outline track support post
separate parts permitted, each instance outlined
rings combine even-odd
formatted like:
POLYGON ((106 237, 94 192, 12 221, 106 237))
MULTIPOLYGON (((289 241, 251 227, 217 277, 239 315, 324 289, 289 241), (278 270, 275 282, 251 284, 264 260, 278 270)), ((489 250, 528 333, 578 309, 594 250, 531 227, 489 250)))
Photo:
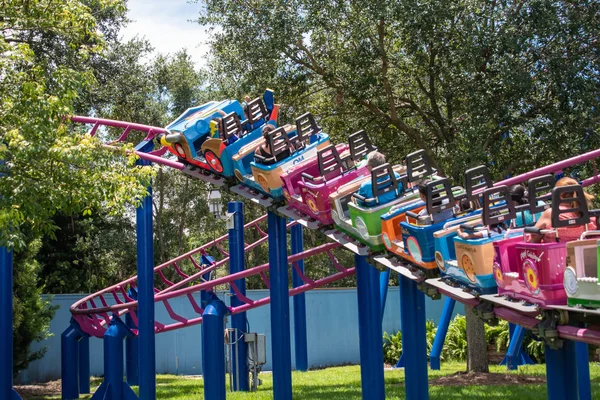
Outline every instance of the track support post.
POLYGON ((524 337, 526 330, 522 327, 509 322, 509 332, 510 338, 509 347, 505 356, 500 365, 507 365, 507 370, 517 370, 519 365, 532 364, 534 363, 524 350, 523 345, 524 337))
POLYGON ((204 382, 204 400, 225 400, 226 396, 224 335, 225 320, 228 310, 226 306, 214 293, 210 292, 208 295, 210 298, 203 312, 202 335, 202 371, 204 382))
MULTIPOLYGON (((296 371, 308 371, 308 366, 307 335, 305 294, 301 293, 293 297, 294 319, 294 333, 295 367, 296 371)), ((296 254, 300 253, 304 250, 303 237, 303 225, 297 224, 291 227, 291 254, 296 254)), ((292 268, 292 281, 293 287, 298 287, 304 284, 296 268, 292 268)), ((304 273, 304 260, 296 261, 296 266, 301 273, 304 273)))
MULTIPOLYGON (((246 313, 244 312, 231 316, 231 325, 235 330, 232 338, 230 338, 231 343, 237 343, 234 347, 237 351, 232 362, 232 373, 233 391, 249 391, 249 378, 247 358, 247 347, 245 341, 244 334, 247 333, 247 320, 246 313)), ((245 267, 245 263, 244 218, 244 207, 243 202, 228 202, 228 213, 233 220, 233 224, 229 228, 228 232, 229 236, 230 274, 244 271, 245 267)), ((232 308, 245 304, 238 297, 235 290, 231 286, 230 290, 231 296, 230 300, 232 308)), ((234 281, 234 283, 241 295, 245 297, 246 291, 246 280, 243 278, 234 281)))
POLYGON ((362 398, 372 400, 385 400, 385 395, 382 345, 383 347, 383 339, 381 319, 381 310, 379 286, 379 271, 368 263, 366 256, 355 255, 356 272, 359 327, 360 353, 362 398))
POLYGON ((436 333, 430 356, 430 365, 432 370, 440 370, 441 366, 440 359, 448 329, 454 309, 456 301, 450 297, 446 297, 442 314, 436 333))
MULTIPOLYGON (((138 285, 137 289, 138 297, 138 360, 139 388, 140 400, 156 400, 156 372, 155 349, 155 315, 154 292, 154 260, 153 237, 152 190, 151 185, 148 189, 148 195, 141 200, 141 204, 136 210, 137 267, 138 285)), ((153 150, 154 145, 152 141, 143 141, 134 149, 143 152, 148 152, 153 150)), ((139 159, 136 165, 151 165, 148 161, 139 159)))
POLYGON ((79 355, 78 365, 79 383, 79 394, 90 394, 90 379, 91 375, 90 370, 90 343, 89 345, 90 337, 86 334, 82 334, 78 347, 79 355))
POLYGON ((128 384, 124 380, 124 339, 133 334, 130 330, 117 315, 113 315, 111 325, 104 335, 104 381, 92 397, 92 400, 137 400, 138 398, 128 384))
POLYGON ((553 349, 547 345, 545 347, 546 369, 548 400, 579 400, 578 386, 576 352, 574 342, 567 340, 563 342, 562 348, 557 349, 553 349))
POLYGON ((0 247, 0 361, 0 399, 21 400, 20 396, 13 390, 13 258, 12 251, 4 247, 0 247))
POLYGON ((583 342, 575 342, 576 349, 577 367, 577 373, 579 393, 579 400, 592 400, 591 389, 591 383, 590 376, 589 361, 588 344, 583 342))
MULTIPOLYGON (((129 336, 125 339, 126 351, 126 379, 127 383, 131 386, 139 386, 139 373, 138 362, 139 358, 138 339, 136 336, 129 336)), ((125 319, 126 326, 130 329, 137 329, 133 319, 129 313, 127 313, 125 319)))
POLYGON ((403 352, 405 365, 406 398, 424 400, 428 399, 428 382, 427 359, 426 332, 425 305, 424 293, 417 289, 417 283, 401 275, 399 278, 400 305, 402 332, 403 352))
POLYGON ((380 290, 380 298, 381 318, 382 324, 383 321, 385 309, 387 297, 391 270, 387 267, 384 271, 380 272, 379 280, 380 290))
POLYGON ((289 303, 287 251, 287 240, 286 219, 268 210, 268 227, 269 265, 271 325, 272 336, 271 341, 271 353, 273 369, 273 391, 275 400, 291 400, 292 396, 291 363, 291 349, 289 303))

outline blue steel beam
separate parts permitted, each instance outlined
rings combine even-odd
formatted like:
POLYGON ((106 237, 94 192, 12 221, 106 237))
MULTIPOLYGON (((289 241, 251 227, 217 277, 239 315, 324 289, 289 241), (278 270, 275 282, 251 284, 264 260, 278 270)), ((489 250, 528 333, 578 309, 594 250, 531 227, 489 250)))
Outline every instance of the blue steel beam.
MULTIPOLYGON (((127 383, 131 386, 139 386, 139 367, 138 336, 129 336, 125 339, 126 377, 127 383)), ((137 329, 133 319, 129 313, 127 313, 125 319, 126 326, 130 329, 137 329)))
POLYGON ((591 389, 591 385, 589 365, 589 361, 588 344, 583 342, 576 342, 575 345, 576 349, 577 367, 577 376, 579 392, 579 400, 592 400, 591 389))
POLYGON ((79 394, 90 394, 90 379, 91 375, 90 370, 90 352, 89 335, 82 334, 79 344, 78 348, 79 354, 78 366, 79 370, 78 374, 79 376, 79 394))
MULTIPOLYGON (((299 371, 308 371, 307 329, 306 320, 306 311, 305 294, 301 293, 293 297, 294 317, 294 333, 295 355, 295 369, 299 371)), ((291 227, 291 254, 298 254, 304 250, 303 237, 303 225, 297 224, 291 227)), ((304 284, 295 268, 292 268, 292 281, 293 287, 298 287, 304 284)), ((296 263, 299 270, 304 274, 304 260, 301 260, 296 263)))
POLYGON ((269 258, 271 313, 270 312, 272 337, 271 342, 271 353, 273 369, 273 391, 275 400, 291 400, 292 396, 291 367, 290 323, 289 306, 288 270, 287 255, 287 240, 286 219, 279 216, 272 211, 268 211, 268 234, 269 258))
POLYGON ((424 400, 428 399, 428 380, 427 361, 425 305, 424 293, 418 290, 416 282, 402 276, 399 277, 400 297, 401 321, 402 330, 403 354, 405 358, 405 383, 406 399, 415 399, 424 400))
POLYGON ((204 400, 225 400, 226 396, 225 375, 224 325, 224 319, 227 312, 227 306, 212 292, 208 294, 209 299, 203 313, 202 334, 202 371, 204 382, 204 400))
POLYGON ((430 356, 430 365, 432 370, 440 370, 440 358, 450 322, 455 305, 455 300, 449 297, 446 297, 442 314, 436 333, 430 356))
POLYGON ((506 364, 508 370, 516 370, 521 363, 521 356, 523 345, 522 347, 525 331, 525 330, 521 325, 516 325, 513 330, 513 332, 510 337, 509 345, 506 356, 506 364))
POLYGON ((111 325, 104 335, 104 381, 92 397, 92 400, 137 400, 138 398, 128 384, 124 380, 124 364, 123 360, 124 354, 124 339, 133 334, 117 315, 113 315, 111 321, 111 325))
POLYGON ((577 366, 575 350, 575 346, 573 342, 566 340, 560 349, 553 349, 546 345, 545 349, 547 386, 548 400, 575 400, 579 398, 577 380, 577 366))
POLYGON ((385 393, 383 367, 381 311, 378 270, 369 265, 365 256, 355 255, 358 306, 361 376, 362 398, 372 400, 385 399, 385 393))
MULTIPOLYGON (((246 312, 231 316, 231 326, 236 330, 231 339, 231 343, 237 343, 233 348, 238 350, 232 362, 233 391, 249 391, 249 381, 247 357, 247 347, 244 338, 244 334, 247 333, 247 323, 246 312)), ((244 207, 242 202, 228 202, 228 213, 233 214, 234 225, 229 231, 229 238, 230 274, 241 272, 245 269, 244 238, 244 207)), ((235 291, 232 286, 230 289, 231 297, 230 299, 232 307, 237 307, 245 304, 237 296, 235 291)), ((243 296, 246 294, 246 281, 244 277, 233 282, 243 296)))
POLYGON ((65 331, 61 335, 61 383, 62 399, 67 400, 78 399, 80 392, 79 367, 79 342, 82 336, 72 322, 65 331))
POLYGON ((13 263, 12 252, 5 247, 0 247, 0 355, 0 399, 21 399, 12 387, 13 383, 13 263))
MULTIPOLYGON (((141 204, 136 210, 137 263, 138 285, 137 289, 138 295, 138 352, 139 362, 138 367, 140 400, 156 400, 155 333, 154 329, 155 319, 154 296, 154 262, 153 239, 152 190, 149 186, 147 196, 141 200, 141 204)), ((150 165, 148 161, 138 160, 138 165, 150 165)))
POLYGON ((386 269, 380 273, 379 279, 380 291, 381 320, 383 324, 383 321, 386 303, 389 284, 391 269, 386 269))

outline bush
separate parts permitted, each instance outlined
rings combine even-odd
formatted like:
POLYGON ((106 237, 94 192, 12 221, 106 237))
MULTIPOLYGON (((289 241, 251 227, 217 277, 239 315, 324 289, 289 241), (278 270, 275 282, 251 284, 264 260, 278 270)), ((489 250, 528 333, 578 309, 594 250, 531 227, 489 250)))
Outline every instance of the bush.
MULTIPOLYGON (((441 356, 441 360, 465 361, 467 357, 466 317, 458 314, 451 322, 449 326, 441 356)), ((495 326, 485 325, 485 331, 488 344, 496 347, 496 351, 501 352, 506 352, 510 340, 509 329, 509 325, 507 321, 501 321, 495 326)), ((394 365, 402 354, 402 333, 399 331, 390 335, 386 332, 384 335, 383 351, 385 363, 394 365)), ((544 362, 544 342, 536 339, 532 333, 528 331, 524 339, 523 344, 527 353, 534 361, 539 363, 544 362)), ((426 322, 426 331, 427 351, 428 359, 430 354, 437 330, 434 322, 430 320, 426 322)))
MULTIPOLYGON (((383 340, 383 349, 384 363, 392 365, 395 365, 399 359, 402 353, 402 331, 397 331, 391 335, 384 331, 383 340)), ((429 356, 435 337, 437 330, 434 322, 429 319, 426 323, 426 332, 427 354, 429 356)))

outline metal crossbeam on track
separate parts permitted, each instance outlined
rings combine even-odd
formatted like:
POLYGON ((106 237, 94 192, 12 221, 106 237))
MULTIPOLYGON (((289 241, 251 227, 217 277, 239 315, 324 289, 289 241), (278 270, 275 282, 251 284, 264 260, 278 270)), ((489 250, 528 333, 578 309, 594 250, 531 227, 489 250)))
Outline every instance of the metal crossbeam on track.
MULTIPOLYGON (((213 290, 216 286, 229 285, 243 302, 241 306, 228 308, 231 314, 241 313, 254 308, 269 304, 270 300, 269 296, 256 300, 241 295, 234 282, 239 279, 258 276, 266 280, 265 272, 269 270, 269 264, 264 264, 234 274, 175 290, 166 290, 155 294, 155 303, 162 303, 172 321, 168 323, 155 322, 155 333, 161 333, 201 323, 203 309, 195 299, 200 292, 206 290, 213 290), (186 297, 197 316, 193 317, 186 317, 175 312, 170 304, 171 299, 186 297)), ((108 305, 104 297, 105 292, 114 293, 114 290, 123 288, 119 284, 102 293, 86 297, 71 307, 71 312, 84 331, 93 336, 102 337, 110 321, 109 313, 114 313, 120 315, 129 314, 136 323, 135 311, 137 308, 137 302, 131 299, 126 302, 121 301, 113 305, 108 305)), ((328 284, 352 275, 355 271, 354 267, 349 268, 342 266, 333 254, 332 250, 341 247, 338 243, 328 243, 320 246, 288 257, 288 262, 293 265, 302 260, 321 254, 325 254, 329 257, 336 272, 326 277, 316 280, 312 280, 295 268, 304 284, 289 290, 289 295, 293 296, 328 284)), ((164 265, 172 265, 176 261, 172 261, 164 265)), ((205 274, 206 270, 198 273, 205 274)))

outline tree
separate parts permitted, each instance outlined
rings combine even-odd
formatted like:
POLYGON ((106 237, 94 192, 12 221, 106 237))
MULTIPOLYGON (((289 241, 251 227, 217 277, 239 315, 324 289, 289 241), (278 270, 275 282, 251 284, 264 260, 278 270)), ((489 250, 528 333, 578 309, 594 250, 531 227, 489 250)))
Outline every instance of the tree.
POLYGON ((399 2, 294 0, 226 1, 203 0, 198 22, 218 27, 212 35, 212 65, 215 85, 238 94, 270 84, 282 95, 288 113, 296 114, 307 108, 322 116, 322 126, 339 138, 365 126, 374 137, 376 143, 395 162, 414 148, 424 148, 447 175, 460 179, 465 169, 491 160, 495 175, 501 177, 582 152, 597 144, 599 111, 597 91, 600 6, 597 2, 553 1, 411 0, 399 2))
POLYGON ((122 214, 128 204, 135 203, 144 196, 154 170, 148 167, 133 167, 136 157, 125 150, 117 152, 107 151, 98 140, 69 126, 62 118, 72 114, 80 96, 94 84, 94 76, 91 72, 91 60, 101 52, 105 37, 110 39, 119 25, 124 22, 125 2, 116 0, 60 1, 37 0, 28 2, 14 1, 3 2, 0 12, 0 118, 0 165, 0 245, 15 249, 15 364, 16 372, 44 352, 29 354, 29 344, 44 337, 53 312, 39 296, 43 288, 38 281, 39 263, 34 259, 41 234, 52 236, 57 228, 54 218, 55 214, 80 215, 104 208, 115 214, 122 214))
MULTIPOLYGON (((134 203, 144 196, 153 171, 150 167, 131 168, 136 156, 104 150, 97 139, 71 129, 62 121, 62 117, 71 114, 79 92, 89 86, 93 79, 88 69, 76 70, 67 65, 51 64, 32 51, 43 39, 45 35, 52 35, 72 52, 71 57, 84 61, 91 53, 99 51, 102 41, 95 29, 95 23, 88 7, 79 1, 66 0, 49 2, 42 1, 28 2, 21 6, 19 1, 5 4, 2 10, 0 48, 0 68, 3 72, 3 79, 0 84, 0 117, 3 123, 0 129, 0 159, 6 160, 5 172, 10 172, 0 180, 0 225, 2 244, 18 249, 24 246, 22 230, 25 225, 33 232, 53 233, 52 216, 59 210, 69 213, 88 213, 93 209, 105 207, 116 213, 122 211, 127 204, 134 203)), ((100 8, 122 2, 97 2, 100 8)))

